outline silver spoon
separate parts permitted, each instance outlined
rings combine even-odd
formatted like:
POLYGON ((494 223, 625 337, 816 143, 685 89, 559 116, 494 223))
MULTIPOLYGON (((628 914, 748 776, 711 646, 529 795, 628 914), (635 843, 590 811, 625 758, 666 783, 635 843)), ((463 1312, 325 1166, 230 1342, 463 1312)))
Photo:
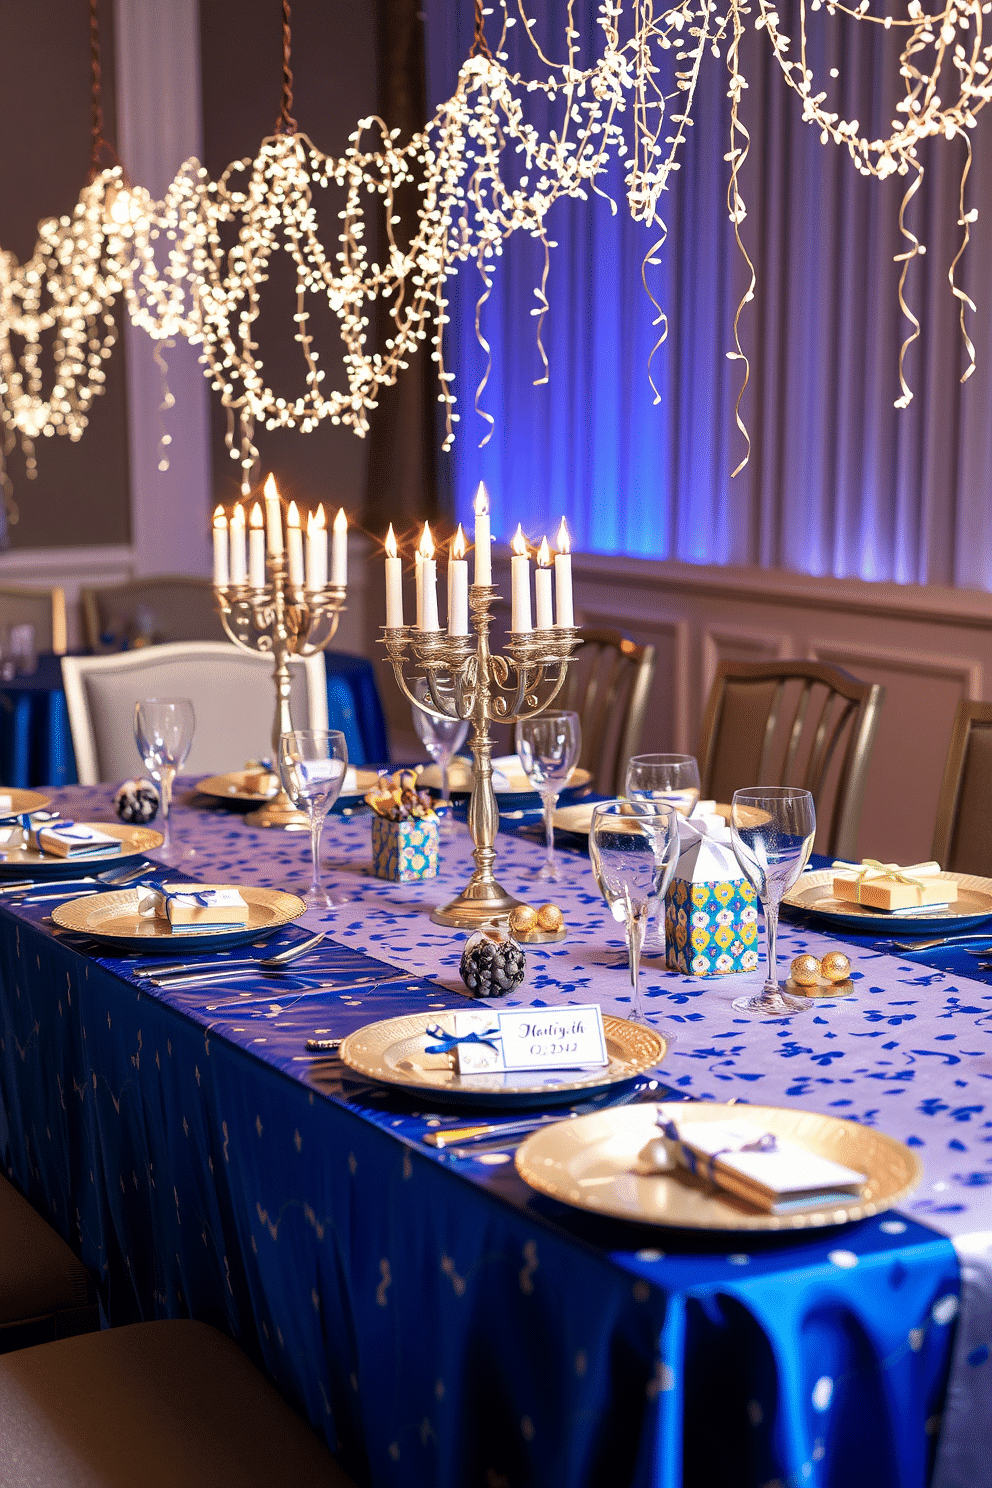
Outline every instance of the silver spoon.
POLYGON ((326 932, 322 932, 271 956, 261 959, 224 960, 217 963, 213 970, 206 969, 203 961, 164 964, 152 963, 146 966, 129 968, 137 975, 148 978, 168 977, 174 975, 181 976, 187 973, 199 974, 205 979, 231 971, 242 973, 246 970, 272 970, 284 967, 315 948, 326 938, 326 932))

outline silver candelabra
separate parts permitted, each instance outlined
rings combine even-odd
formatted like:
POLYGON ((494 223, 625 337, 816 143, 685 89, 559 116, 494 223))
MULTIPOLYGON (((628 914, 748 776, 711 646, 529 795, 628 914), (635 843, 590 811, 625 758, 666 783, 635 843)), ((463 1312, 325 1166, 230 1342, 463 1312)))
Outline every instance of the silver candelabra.
POLYGON ((467 819, 474 844, 475 871, 457 899, 432 911, 431 919, 441 925, 471 928, 507 915, 520 902, 499 885, 494 873, 499 813, 492 781, 491 724, 533 716, 549 707, 563 687, 569 662, 580 640, 576 627, 556 627, 509 634, 505 656, 489 650, 491 610, 498 591, 494 586, 472 585, 469 591, 469 608, 474 636, 449 636, 444 630, 424 631, 408 626, 384 629, 384 642, 398 685, 413 705, 439 719, 471 720, 474 781, 467 819), (405 673, 409 661, 415 676, 426 676, 430 702, 417 699, 405 673))

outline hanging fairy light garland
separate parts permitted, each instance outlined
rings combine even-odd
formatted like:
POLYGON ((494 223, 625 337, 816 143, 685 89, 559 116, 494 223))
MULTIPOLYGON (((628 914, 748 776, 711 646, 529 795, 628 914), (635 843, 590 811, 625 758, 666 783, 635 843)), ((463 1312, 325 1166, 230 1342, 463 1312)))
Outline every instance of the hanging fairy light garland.
MULTIPOLYGON (((645 259, 644 280, 656 308, 657 350, 668 324, 646 276, 668 234, 660 208, 687 134, 704 57, 713 52, 727 66, 730 127, 727 207, 750 277, 734 318, 732 357, 743 362, 742 395, 750 372, 739 336, 740 315, 754 295, 755 273, 740 233, 748 212, 740 185, 750 137, 739 112, 745 87, 740 48, 749 8, 743 1, 604 0, 597 11, 598 55, 583 67, 572 1, 567 6, 563 62, 548 57, 522 0, 476 1, 475 40, 452 95, 405 145, 376 117, 360 120, 342 157, 327 156, 297 126, 292 110, 290 7, 282 0, 283 92, 279 122, 254 159, 234 161, 216 182, 195 159, 184 163, 160 202, 126 180, 118 162, 104 169, 96 0, 90 0, 93 44, 93 149, 91 175, 71 216, 41 224, 33 257, 22 265, 0 252, 0 409, 7 452, 20 439, 32 475, 38 435, 82 434, 115 340, 113 308, 122 293, 130 319, 159 343, 181 335, 199 348, 205 375, 229 412, 231 448, 251 484, 255 425, 309 432, 326 419, 364 435, 379 395, 425 346, 436 364, 449 447, 459 415, 445 360, 448 279, 469 262, 481 277, 475 329, 488 359, 483 312, 503 245, 513 233, 527 232, 543 246, 544 261, 534 308, 541 358, 549 257, 548 214, 558 200, 600 194, 610 161, 622 162, 628 211, 658 234, 645 259), (288 396, 268 384, 257 344, 263 287, 274 256, 287 253, 295 271, 294 333, 304 362, 304 392, 288 396), (309 324, 317 306, 334 318, 342 346, 339 386, 324 388, 326 373, 309 324), (421 202, 405 247, 396 238, 396 194, 412 182, 421 202), (325 246, 318 225, 317 201, 330 188, 343 193, 335 240, 325 246), (518 24, 537 63, 533 77, 508 68, 507 36, 518 24), (375 303, 388 306, 389 334, 381 351, 369 343, 375 303), (554 121, 542 131, 527 118, 527 97, 541 94, 554 121), (43 392, 41 344, 51 335, 54 364, 50 390, 43 392), (372 217, 382 222, 381 252, 373 258, 372 217), (487 40, 483 17, 499 17, 487 40)), ((809 9, 907 32, 899 63, 905 91, 887 137, 872 139, 828 107, 807 60, 807 2, 799 2, 800 52, 795 60, 771 0, 759 0, 754 24, 768 36, 778 65, 822 139, 845 147, 863 174, 910 176, 898 223, 908 246, 900 256, 899 302, 912 328, 900 350, 901 407, 911 400, 904 357, 920 326, 903 294, 912 260, 925 250, 906 224, 906 208, 923 179, 918 147, 926 137, 963 138, 968 149, 959 184, 961 245, 949 270, 971 373, 976 358, 964 317, 975 305, 954 279, 976 213, 963 200, 971 155, 968 134, 992 92, 992 48, 982 40, 983 0, 952 0, 932 14, 914 0, 901 20, 870 13, 870 1, 810 0, 809 9)), ((482 402, 489 366, 476 393, 476 409, 494 427, 482 402)), ((738 396, 737 426, 749 447, 738 396)))

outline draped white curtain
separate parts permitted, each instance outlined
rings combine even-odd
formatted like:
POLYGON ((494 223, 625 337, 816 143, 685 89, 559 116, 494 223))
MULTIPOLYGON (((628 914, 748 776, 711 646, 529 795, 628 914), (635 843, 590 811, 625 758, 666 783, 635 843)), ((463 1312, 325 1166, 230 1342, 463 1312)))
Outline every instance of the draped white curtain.
MULTIPOLYGON (((539 245, 518 234, 498 262, 481 326, 493 349, 493 369, 480 401, 497 421, 489 444, 477 447, 489 427, 472 409, 485 362, 473 324, 481 281, 469 264, 451 286, 450 358, 461 415, 454 451, 440 458, 463 520, 480 477, 494 496, 494 533, 507 538, 518 520, 536 541, 566 513, 582 550, 709 563, 752 564, 807 573, 992 589, 992 114, 980 114, 966 204, 980 211, 957 279, 979 306, 967 319, 979 364, 969 383, 958 382, 966 360, 947 272, 960 243, 958 182, 965 149, 960 140, 927 146, 925 180, 906 218, 927 249, 911 268, 907 297, 923 328, 905 363, 915 400, 899 411, 898 349, 908 327, 898 308, 898 208, 906 182, 862 179, 847 156, 804 123, 762 33, 751 31, 744 44, 744 118, 752 143, 740 183, 749 213, 741 231, 759 276, 756 297, 742 317, 742 338, 753 372, 741 409, 752 439, 750 464, 731 480, 744 446, 733 417, 741 364, 730 360, 733 315, 747 275, 726 212, 728 125, 725 65, 707 58, 683 163, 665 200, 669 235, 650 283, 669 317, 671 333, 652 364, 662 401, 655 407, 647 375, 654 311, 641 286, 641 260, 654 235, 629 221, 619 177, 611 182, 618 215, 601 199, 557 205, 548 223, 553 240, 544 340, 551 366, 548 386, 532 386, 542 372, 532 313, 543 260, 539 245)), ((811 18, 809 59, 820 86, 838 89, 843 112, 885 135, 900 93, 891 40, 879 27, 829 19, 825 11, 811 18)), ((429 97, 445 97, 471 45, 473 8, 468 0, 428 0, 429 97)), ((555 56, 561 56, 565 0, 541 0, 540 26, 555 56)), ((583 41, 598 37, 593 0, 575 0, 583 41)), ((780 7, 785 32, 798 35, 792 0, 780 7)), ((512 57, 533 72, 516 27, 512 57)))

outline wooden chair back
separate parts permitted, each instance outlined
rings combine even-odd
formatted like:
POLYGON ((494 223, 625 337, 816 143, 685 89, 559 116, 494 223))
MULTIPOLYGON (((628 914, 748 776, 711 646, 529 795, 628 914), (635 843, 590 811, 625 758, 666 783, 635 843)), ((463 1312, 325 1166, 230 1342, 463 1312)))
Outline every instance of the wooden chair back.
POLYGON ((0 585, 0 626, 5 629, 24 624, 33 625, 35 634, 35 648, 38 653, 53 652, 61 656, 67 650, 65 594, 63 588, 39 589, 0 585))
POLYGON ((992 877, 992 834, 988 828, 992 810, 992 703, 961 700, 958 704, 938 803, 936 823, 932 845, 932 855, 946 870, 992 877))
POLYGON ((186 641, 225 640, 225 635, 216 608, 211 581, 207 579, 182 575, 155 575, 108 587, 82 587, 80 593, 85 645, 93 652, 114 652, 146 646, 186 641))
POLYGON ((698 754, 703 796, 729 803, 735 790, 754 785, 792 785, 807 789, 814 795, 818 814, 817 851, 849 859, 855 852, 865 780, 884 692, 882 685, 862 682, 843 670, 824 663, 796 660, 759 662, 720 661, 702 724, 698 754))
POLYGON ((605 794, 615 795, 622 791, 628 759, 638 751, 655 665, 655 647, 640 645, 617 629, 580 628, 582 644, 569 670, 561 706, 579 712, 582 730, 580 765, 590 770, 594 787, 605 794))

